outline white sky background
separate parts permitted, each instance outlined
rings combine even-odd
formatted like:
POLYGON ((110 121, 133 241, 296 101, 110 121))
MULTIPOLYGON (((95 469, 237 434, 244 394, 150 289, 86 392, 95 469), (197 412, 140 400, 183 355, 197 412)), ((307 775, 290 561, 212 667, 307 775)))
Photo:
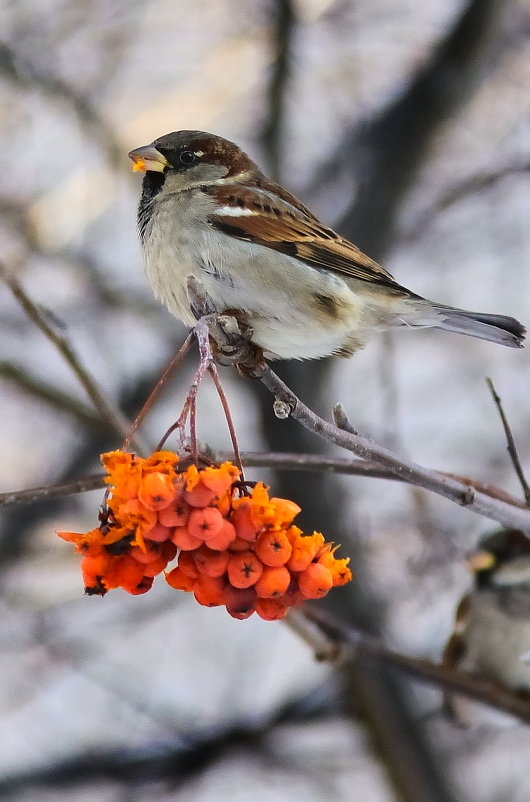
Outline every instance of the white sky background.
MULTIPOLYGON (((0 73, 0 143, 4 166, 0 180, 0 251, 33 298, 61 320, 76 350, 112 399, 149 365, 164 364, 181 329, 154 301, 142 271, 135 220, 140 178, 131 174, 127 151, 179 127, 208 130, 238 141, 262 165, 264 156, 259 142, 271 61, 269 3, 178 0, 119 1, 19 0, 3 3, 0 38, 34 68, 23 88, 0 73), (78 118, 68 97, 56 99, 42 87, 41 75, 52 75, 90 103, 107 127, 122 157, 113 163, 97 129, 78 118), (102 285, 118 299, 112 305, 101 302, 102 285)), ((54 528, 80 529, 93 526, 100 493, 77 499, 60 520, 46 518, 35 531, 28 559, 7 573, 0 599, 0 773, 38 765, 91 746, 164 743, 191 724, 199 727, 253 712, 262 715, 303 686, 309 689, 329 674, 281 624, 233 621, 222 611, 204 610, 159 582, 150 594, 132 599, 117 591, 103 599, 83 597, 77 562, 70 548, 53 536, 54 528)), ((399 281, 420 294, 465 308, 510 314, 529 324, 530 316, 528 181, 514 175, 453 205, 418 230, 421 213, 460 180, 522 161, 528 148, 528 44, 523 37, 524 4, 510 3, 495 65, 457 116, 440 131, 418 180, 400 212, 397 241, 385 264, 399 281)), ((477 478, 520 493, 506 454, 501 426, 483 379, 493 376, 528 471, 530 453, 529 428, 530 354, 435 331, 395 336, 389 369, 397 392, 388 400, 384 340, 376 338, 352 361, 337 361, 328 406, 341 399, 355 427, 426 465, 477 478)), ((306 195, 313 174, 350 125, 369 118, 399 93, 452 21, 461 3, 444 0, 361 0, 356 3, 300 0, 286 122, 282 181, 330 224, 339 218, 348 200, 346 181, 319 196, 306 195)), ((369 581, 389 599, 388 640, 396 647, 436 659, 449 632, 454 607, 469 583, 460 557, 491 526, 446 502, 381 481, 348 478, 353 514, 365 532, 369 581)), ((361 732, 340 719, 328 727, 284 735, 294 757, 272 783, 270 768, 237 753, 196 781, 196 787, 157 799, 237 800, 242 781, 258 802, 298 798, 348 800, 353 785, 366 802, 386 802, 394 797, 361 732), (317 778, 307 771, 317 757, 323 764, 317 778)), ((0 492, 53 482, 79 441, 76 420, 33 399, 0 376, 0 492)), ((489 731, 486 739, 449 728, 438 722, 440 750, 462 795, 471 802, 529 799, 530 785, 524 770, 530 738, 519 726, 489 731)), ((26 372, 87 402, 67 366, 29 322, 5 288, 0 286, 0 361, 13 361, 26 372)), ((263 448, 243 380, 223 371, 243 450, 263 448)), ((228 448, 228 438, 214 394, 206 387, 201 396, 200 437, 214 447, 228 448)), ((187 385, 181 374, 151 418, 146 431, 154 442, 174 418, 187 385)), ((422 696, 426 714, 439 707, 438 695, 422 696)), ((116 800, 116 788, 98 788, 98 800, 116 800)), ((96 451, 85 471, 98 468, 96 451)), ((79 793, 74 802, 95 798, 79 793)))

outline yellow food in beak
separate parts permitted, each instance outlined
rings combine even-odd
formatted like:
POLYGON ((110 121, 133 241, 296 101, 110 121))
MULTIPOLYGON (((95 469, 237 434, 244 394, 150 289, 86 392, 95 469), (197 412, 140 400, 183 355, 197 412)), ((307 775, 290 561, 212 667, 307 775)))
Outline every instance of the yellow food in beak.
POLYGON ((148 145, 133 150, 128 154, 134 163, 133 166, 133 171, 141 171, 145 173, 146 171, 163 172, 170 164, 163 154, 158 151, 154 145, 148 145))
POLYGON ((493 568, 496 562, 495 556, 492 553, 485 550, 478 550, 466 556, 466 563, 469 570, 473 573, 493 568))

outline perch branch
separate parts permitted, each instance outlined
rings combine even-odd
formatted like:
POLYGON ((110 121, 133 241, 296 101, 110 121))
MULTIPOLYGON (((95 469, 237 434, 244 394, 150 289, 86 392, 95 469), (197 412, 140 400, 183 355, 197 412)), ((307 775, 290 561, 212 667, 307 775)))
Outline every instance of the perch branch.
MULTIPOLYGON (((530 510, 519 508, 498 498, 494 498, 455 478, 423 467, 412 461, 402 457, 358 434, 351 426, 342 405, 337 404, 333 411, 335 425, 328 422, 309 409, 266 363, 252 363, 252 375, 260 380, 274 397, 273 409, 277 417, 284 419, 290 415, 307 429, 332 444, 343 448, 363 459, 372 460, 404 481, 435 493, 474 512, 496 521, 509 528, 517 528, 530 535, 530 510)), ((247 331, 245 337, 237 330, 217 325, 210 329, 210 333, 215 339, 224 364, 239 364, 244 368, 248 354, 251 332, 247 331), (233 344, 244 339, 248 345, 238 352, 233 344)), ((208 300, 203 287, 195 281, 194 286, 188 285, 188 293, 192 299, 197 290, 200 303, 208 307, 208 300)), ((203 318, 206 325, 211 325, 211 314, 203 318)), ((231 317, 224 315, 217 318, 225 320, 231 317)))
POLYGON ((280 402, 290 408, 292 417, 313 433, 333 444, 346 449, 362 459, 369 459, 411 484, 428 490, 444 497, 457 504, 486 517, 494 520, 509 528, 517 528, 530 535, 530 512, 516 507, 502 500, 489 496, 469 485, 452 477, 423 467, 412 461, 396 455, 389 450, 350 430, 345 430, 350 427, 345 414, 340 404, 335 407, 334 413, 337 426, 331 424, 318 416, 300 401, 297 397, 269 367, 262 368, 260 379, 273 395, 276 403, 280 402))

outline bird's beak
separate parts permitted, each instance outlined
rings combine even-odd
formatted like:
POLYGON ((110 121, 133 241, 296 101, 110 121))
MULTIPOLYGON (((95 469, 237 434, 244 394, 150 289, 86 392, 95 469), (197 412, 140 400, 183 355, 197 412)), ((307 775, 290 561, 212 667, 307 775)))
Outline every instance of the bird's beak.
POLYGON ((489 570, 496 564, 495 556, 489 551, 480 549, 470 553, 466 557, 466 563, 469 570, 474 574, 484 570, 489 570))
POLYGON ((166 158, 152 145, 148 145, 132 150, 128 155, 134 161, 133 171, 141 170, 144 173, 148 171, 163 172, 166 167, 170 166, 166 158))

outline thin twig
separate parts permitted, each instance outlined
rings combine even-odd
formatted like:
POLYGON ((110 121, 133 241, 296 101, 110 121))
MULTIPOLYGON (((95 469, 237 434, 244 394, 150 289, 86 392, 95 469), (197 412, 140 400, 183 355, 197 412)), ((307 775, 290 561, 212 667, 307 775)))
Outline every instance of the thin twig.
POLYGON ((516 446, 508 420, 503 408, 502 401, 495 389, 492 379, 488 377, 486 381, 499 414, 504 430, 507 442, 507 450, 518 478, 522 487, 527 506, 530 507, 530 488, 526 480, 518 454, 516 446))
POLYGON ((233 449, 235 462, 241 473, 241 481, 244 481, 244 476, 242 460, 233 419, 227 398, 223 388, 217 368, 213 361, 209 367, 209 371, 218 394, 224 413, 233 449))
MULTIPOLYGON (((376 461, 368 459, 353 459, 337 457, 331 457, 305 453, 263 452, 241 452, 242 463, 247 467, 264 467, 282 470, 306 472, 323 472, 336 473, 371 478, 380 478, 393 481, 408 482, 408 477, 391 472, 388 468, 384 468, 376 461)), ((451 478, 492 498, 498 499, 521 509, 526 509, 525 502, 500 488, 487 483, 451 472, 439 471, 440 475, 451 478)), ((224 451, 215 451, 215 457, 217 461, 221 461, 232 458, 230 454, 224 451)))
POLYGON ((108 400, 86 368, 82 364, 66 337, 57 333, 47 320, 45 315, 31 299, 14 276, 10 274, 4 264, 0 263, 0 274, 7 285, 29 318, 45 336, 57 349, 68 364, 83 387, 104 421, 121 437, 125 437, 129 431, 130 425, 125 416, 108 400))
MULTIPOLYGON (((274 408, 277 415, 284 419, 289 413, 308 430, 332 444, 346 449, 362 459, 372 460, 404 481, 442 496, 459 505, 498 522, 507 527, 519 529, 530 535, 530 512, 506 501, 476 490, 471 484, 423 467, 412 461, 402 457, 358 434, 351 425, 341 404, 336 405, 334 411, 335 426, 317 415, 303 403, 272 370, 265 362, 252 365, 254 376, 260 379, 274 397, 274 408)), ((230 349, 230 359, 236 364, 245 363, 245 357, 234 349, 233 345, 241 335, 228 329, 219 327, 214 336, 222 338, 216 343, 225 357, 230 349)), ((205 294, 204 288, 198 283, 201 303, 205 294)), ((193 297, 196 287, 188 286, 189 295, 193 297)), ((206 326, 211 322, 205 318, 204 322, 206 326)))
POLYGON ((292 607, 282 621, 313 651, 314 659, 320 662, 336 662, 348 657, 349 648, 342 643, 334 636, 330 636, 319 623, 313 621, 302 607, 292 607))
POLYGON ((129 432, 123 444, 122 449, 124 451, 128 450, 132 439, 156 400, 165 385, 179 364, 181 363, 188 351, 194 334, 190 332, 182 345, 173 357, 160 378, 141 409, 134 420, 129 432))
MULTIPOLYGON (((456 692, 514 716, 525 722, 530 722, 530 701, 480 676, 426 660, 405 655, 388 648, 379 639, 342 622, 320 607, 306 604, 299 612, 317 626, 317 636, 315 642, 315 650, 321 650, 323 634, 336 641, 338 647, 348 645, 352 651, 351 659, 358 653, 375 659, 407 673, 416 679, 434 685, 447 691, 456 692)), ((306 639, 312 635, 309 627, 306 631, 306 639)))
POLYGON ((185 449, 185 435, 186 425, 189 421, 191 455, 194 462, 198 463, 198 448, 196 426, 196 405, 198 389, 210 365, 214 361, 209 342, 208 319, 206 315, 198 321, 188 338, 194 336, 197 341, 200 357, 199 364, 191 382, 182 410, 177 420, 167 430, 155 449, 160 450, 171 434, 178 429, 180 440, 180 448, 185 449))

